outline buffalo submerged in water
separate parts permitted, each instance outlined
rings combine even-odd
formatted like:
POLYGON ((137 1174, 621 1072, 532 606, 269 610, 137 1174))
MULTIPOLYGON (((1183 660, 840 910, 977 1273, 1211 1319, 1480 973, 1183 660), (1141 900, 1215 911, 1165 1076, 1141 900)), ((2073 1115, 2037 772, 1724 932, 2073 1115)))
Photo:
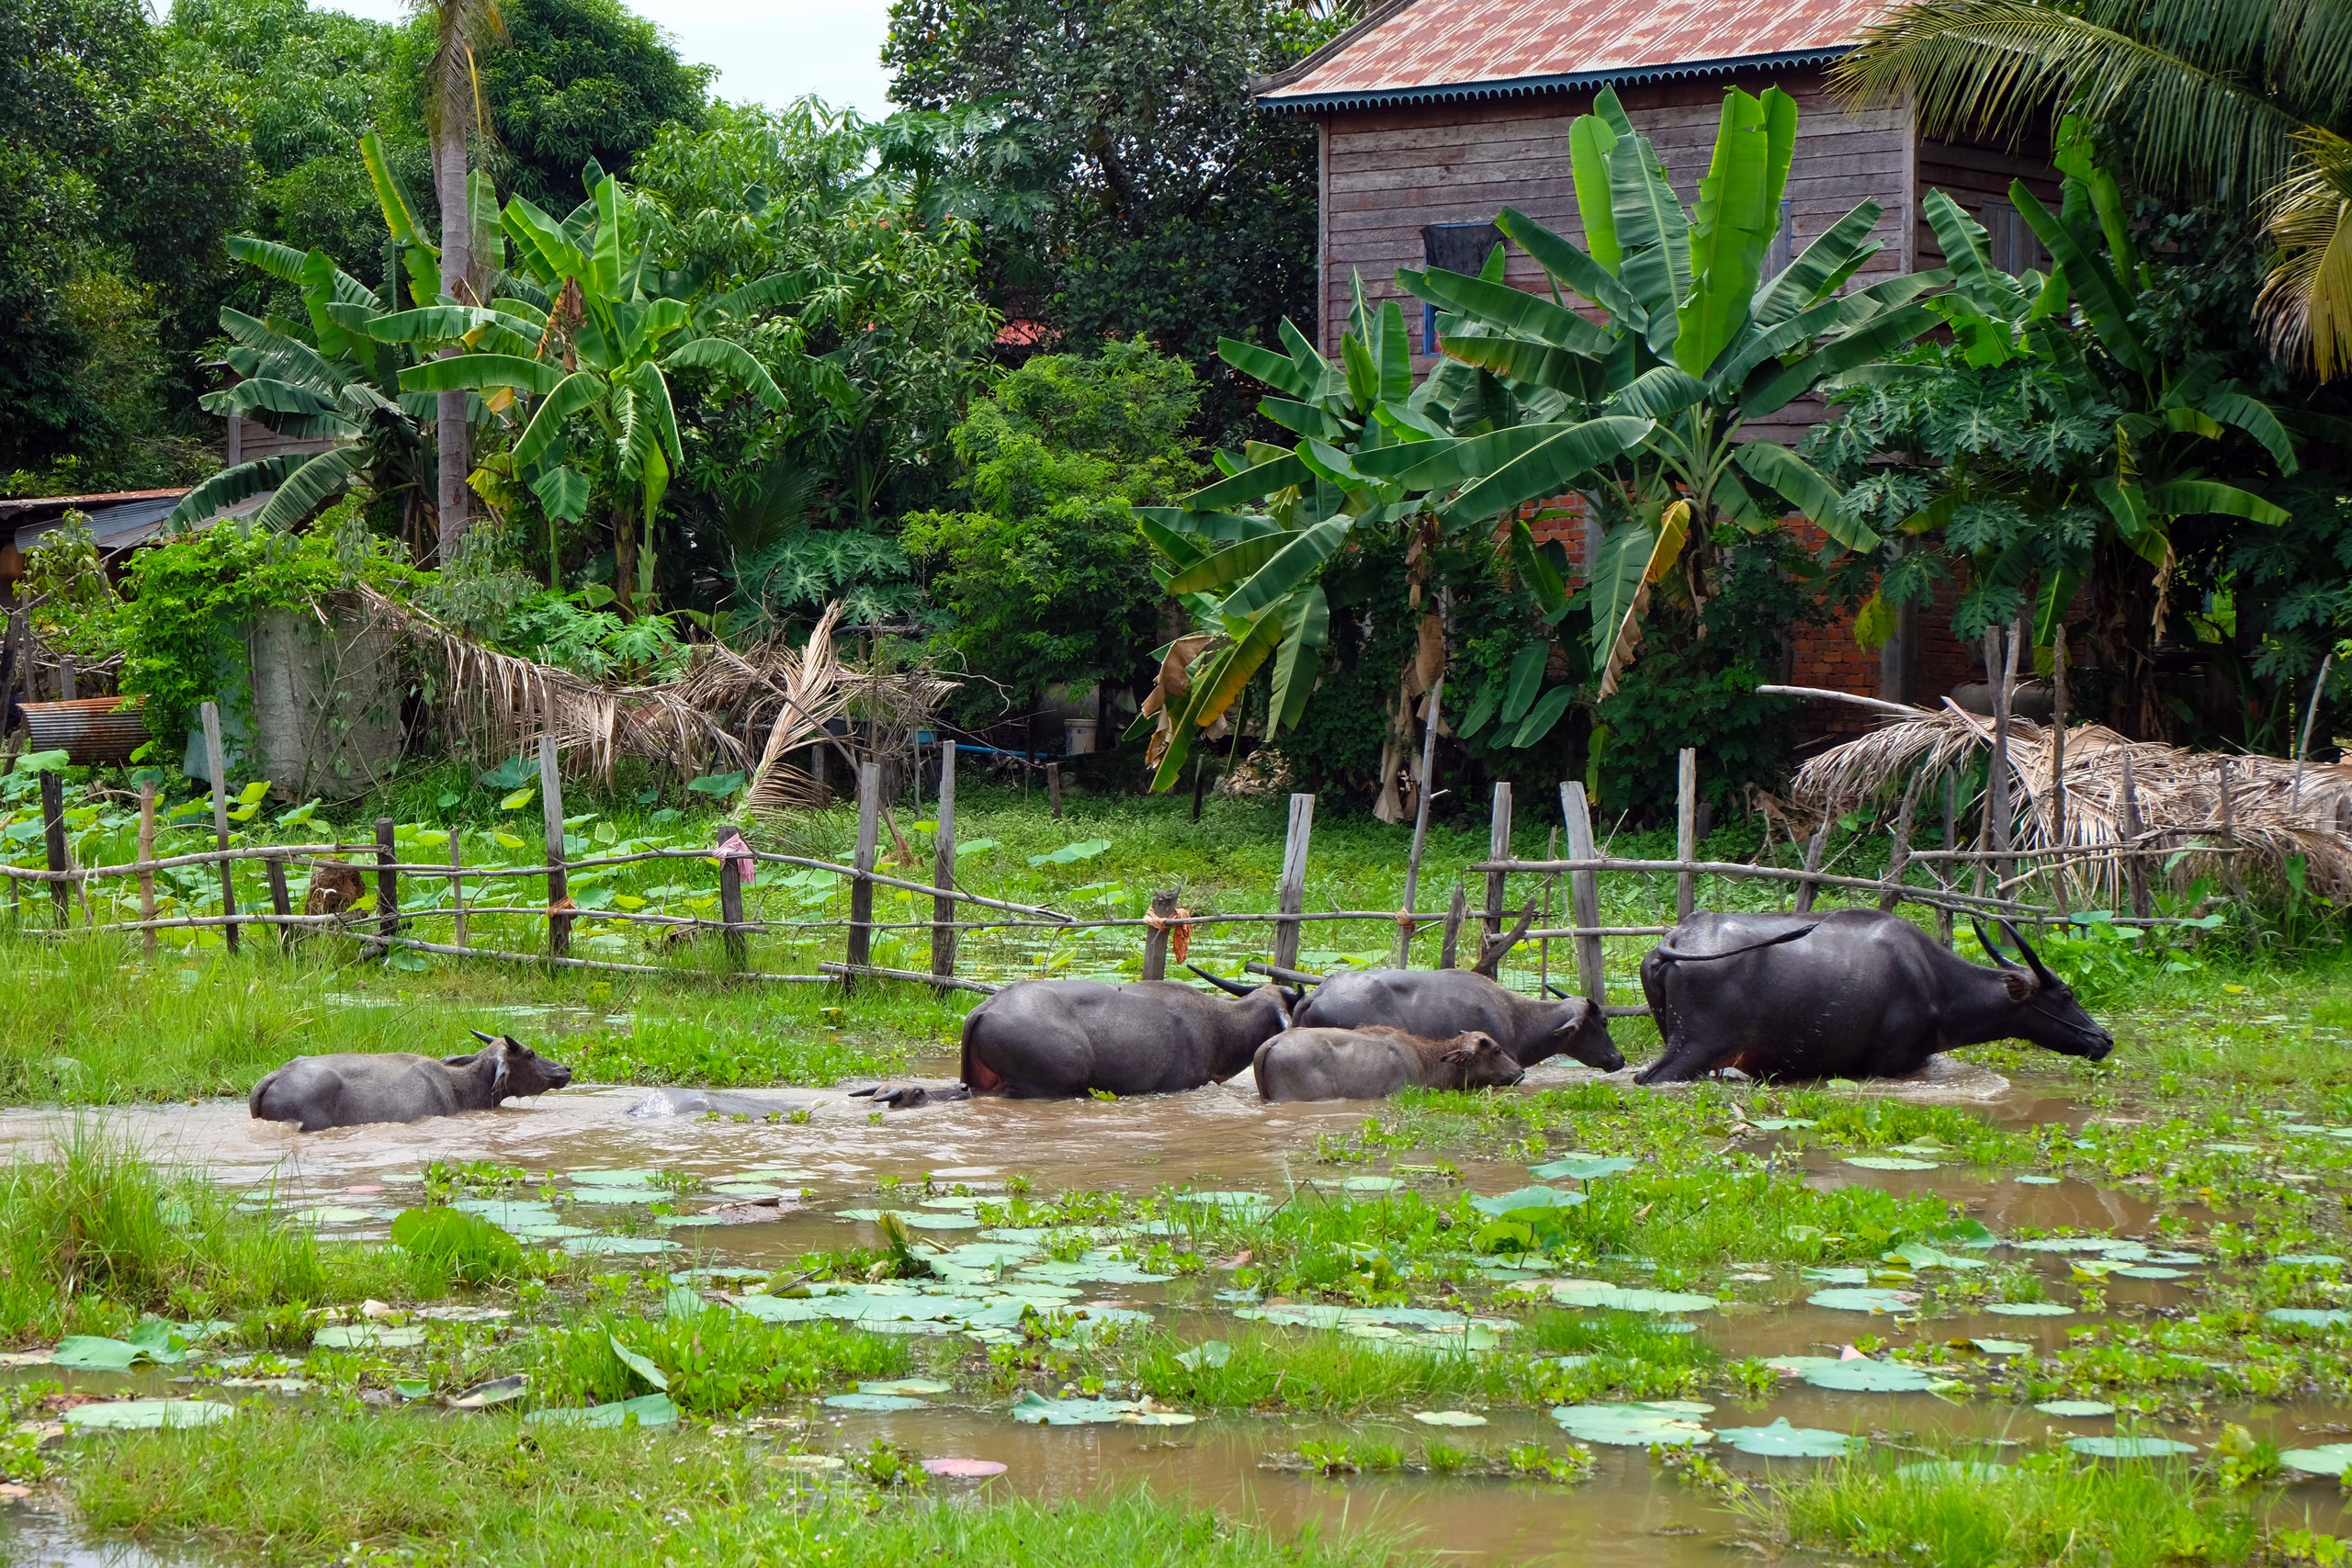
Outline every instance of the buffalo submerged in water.
POLYGON ((1863 908, 1811 915, 1701 913, 1679 924, 1642 961, 1641 979, 1664 1043, 1662 1055, 1635 1077, 1644 1084, 1684 1082, 1728 1066, 1758 1078, 1887 1077, 1916 1074, 1936 1053, 2016 1037, 2064 1055, 2100 1060, 2114 1042, 2010 923, 2001 925, 2025 962, 2009 959, 1980 924, 1977 933, 1996 969, 1972 964, 1902 918, 1863 908))
POLYGON ((1257 987, 1230 1000, 1171 981, 1144 981, 1122 985, 1076 979, 1023 981, 1006 986, 967 1014, 962 1029, 961 1079, 973 1092, 1030 1098, 1074 1098, 1097 1090, 1121 1096, 1184 1091, 1231 1077, 1250 1067, 1259 1045, 1290 1025, 1289 1002, 1275 986, 1257 987))

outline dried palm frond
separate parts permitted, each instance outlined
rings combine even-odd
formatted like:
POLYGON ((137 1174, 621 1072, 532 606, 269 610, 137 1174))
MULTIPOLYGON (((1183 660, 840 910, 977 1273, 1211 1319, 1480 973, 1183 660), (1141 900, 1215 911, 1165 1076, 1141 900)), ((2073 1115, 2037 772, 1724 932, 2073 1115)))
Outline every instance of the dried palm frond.
MULTIPOLYGON (((2293 761, 2256 755, 2216 756, 2154 742, 2134 742, 2098 725, 2070 726, 2064 742, 2064 822, 2056 821, 2052 730, 2015 716, 2009 723, 2008 753, 2012 783, 2012 847, 2027 850, 2082 850, 2094 857, 2068 866, 2068 878, 2110 904, 2120 902, 2122 862, 2096 852, 2126 844, 2123 780, 2128 758, 2142 827, 2137 847, 2186 851, 2174 871, 2184 879, 2220 868, 2225 848, 2241 875, 2260 869, 2283 876, 2288 860, 2303 857, 2309 886, 2333 899, 2352 897, 2352 764, 2309 764, 2300 772, 2293 761), (2223 805, 2223 770, 2227 771, 2227 820, 2223 805)), ((1993 747, 1994 723, 1947 705, 1831 749, 1805 763, 1794 780, 1797 793, 1815 800, 1854 800, 1874 794, 1907 775, 1964 766, 1993 747)))
MULTIPOLYGON (((1192 666, 1219 639, 1204 633, 1178 637, 1165 651, 1151 691, 1146 696, 1138 708, 1138 723, 1148 718, 1152 725, 1146 755, 1147 766, 1156 768, 1172 742, 1176 724, 1183 707, 1182 700, 1190 689, 1192 666)), ((1225 721, 1221 718, 1210 733, 1211 738, 1222 733, 1225 721)))

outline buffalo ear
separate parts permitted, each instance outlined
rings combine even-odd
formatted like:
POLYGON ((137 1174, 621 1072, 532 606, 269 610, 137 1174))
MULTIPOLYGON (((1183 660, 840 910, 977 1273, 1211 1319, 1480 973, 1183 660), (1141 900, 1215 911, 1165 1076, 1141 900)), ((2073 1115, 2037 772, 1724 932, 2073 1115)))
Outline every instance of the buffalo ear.
POLYGON ((2013 1002, 2023 1003, 2031 999, 2040 988, 2039 979, 2030 972, 2017 967, 2006 967, 2000 972, 2008 996, 2013 1002))
POLYGON ((1472 1049, 1467 1047, 1452 1050, 1446 1053, 1441 1059, 1449 1063, 1462 1063, 1467 1061, 1472 1054, 1472 1049))

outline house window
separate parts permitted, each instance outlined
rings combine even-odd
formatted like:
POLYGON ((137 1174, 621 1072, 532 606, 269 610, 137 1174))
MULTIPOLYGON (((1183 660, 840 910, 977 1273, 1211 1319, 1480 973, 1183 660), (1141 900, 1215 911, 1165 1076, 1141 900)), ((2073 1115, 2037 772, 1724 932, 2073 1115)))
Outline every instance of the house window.
POLYGON ((2047 255, 2038 238, 2012 203, 1998 199, 1986 201, 1978 217, 1986 231, 1992 263, 2003 271, 2015 275, 2047 266, 2047 255))
MULTIPOLYGON (((1421 229, 1425 266, 1472 275, 1481 272, 1494 248, 1505 242, 1499 230, 1492 223, 1429 224, 1421 229)), ((1436 306, 1425 303, 1422 319, 1422 353, 1432 356, 1439 352, 1436 306)))

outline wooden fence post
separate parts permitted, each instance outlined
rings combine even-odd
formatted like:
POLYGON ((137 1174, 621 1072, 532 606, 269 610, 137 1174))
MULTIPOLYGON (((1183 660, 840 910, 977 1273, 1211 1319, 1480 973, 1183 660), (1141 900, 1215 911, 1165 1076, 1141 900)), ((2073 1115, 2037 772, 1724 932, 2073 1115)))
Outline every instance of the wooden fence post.
MULTIPOLYGON (((1602 940, 1591 931, 1600 925, 1597 872, 1588 870, 1570 873, 1572 903, 1579 933, 1575 941, 1584 995, 1595 1009, 1605 1008, 1606 998, 1602 940)), ((1586 792, 1581 781, 1567 781, 1558 785, 1567 843, 1567 859, 1587 862, 1597 857, 1586 792)))
MULTIPOLYGON (((375 839, 377 849, 377 904, 379 934, 387 939, 398 936, 401 924, 399 913, 400 904, 398 853, 395 844, 395 820, 390 818, 380 818, 375 820, 375 839)), ((389 942, 383 949, 389 951, 389 942)))
POLYGON ((1147 981, 1165 980, 1170 931, 1166 923, 1174 918, 1178 905, 1178 894, 1172 889, 1155 891, 1150 901, 1150 913, 1159 923, 1147 927, 1140 978, 1147 981))
POLYGON ((1058 821, 1062 817, 1062 790, 1060 763, 1052 761, 1045 763, 1051 818, 1058 821))
POLYGON ((78 673, 77 661, 69 654, 61 654, 59 667, 60 693, 62 700, 72 701, 78 699, 78 673))
MULTIPOLYGON (((955 886, 956 840, 955 833, 956 742, 944 739, 941 745, 941 773, 936 809, 937 829, 934 838, 934 894, 931 939, 931 970, 934 977, 943 980, 954 977, 957 945, 956 900, 947 896, 955 886)), ((944 996, 949 987, 937 987, 944 996)))
POLYGON ((462 834, 460 829, 454 825, 448 829, 448 839, 453 919, 453 944, 461 948, 468 945, 468 921, 462 885, 462 834))
POLYGON ((742 925, 744 916, 740 861, 734 853, 722 852, 720 861, 720 909, 723 925, 723 941, 727 960, 730 969, 740 972, 747 966, 747 945, 742 925))
POLYGON ((2010 714, 2020 644, 2026 636, 2021 625, 1986 628, 1988 666, 1995 663, 1995 649, 2000 650, 1993 694, 1995 732, 1988 769, 1984 824, 1984 847, 1995 853, 1991 873, 1996 883, 2006 881, 2013 873, 2012 863, 2000 856, 2011 847, 2011 807, 2009 766, 2010 714))
POLYGON ((1456 966, 1460 931, 1467 912, 1466 896, 1461 881, 1457 878, 1453 885, 1448 910, 1443 921, 1439 970, 1451 970, 1456 966))
MULTIPOLYGON (((138 840, 138 860, 141 863, 138 877, 141 922, 153 922, 156 912, 155 880, 153 867, 156 826, 155 788, 153 781, 141 782, 140 793, 140 824, 138 840)), ((157 934, 151 927, 141 931, 142 954, 152 959, 157 948, 157 934)))
MULTIPOLYGON (((1942 773, 1942 848, 1948 851, 1958 850, 1957 821, 1958 776, 1956 768, 1947 767, 1942 773)), ((1947 903, 1937 908, 1938 940, 1948 951, 1954 947, 1954 923, 1951 907, 1947 903)), ((1958 879, 1958 863, 1947 861, 1942 863, 1950 872, 1939 871, 1938 881, 1947 891, 1954 886, 1958 879)))
POLYGON ((69 868, 60 771, 51 767, 38 776, 47 865, 55 879, 51 883, 56 923, 61 931, 71 927, 70 887, 63 874, 69 868))
POLYGON ((1810 875, 1820 871, 1828 837, 1836 820, 1837 801, 1827 803, 1824 817, 1808 843, 1804 856, 1803 868, 1809 877, 1799 883, 1793 912, 1807 913, 1814 908, 1820 884, 1810 875))
MULTIPOLYGON (((1696 860, 1697 772, 1697 753, 1695 748, 1681 748, 1678 756, 1677 860, 1687 865, 1696 860)), ((1677 897, 1678 922, 1688 921, 1695 911, 1696 874, 1685 869, 1678 874, 1677 897)))
POLYGON ((279 921, 277 933, 281 948, 290 945, 294 937, 294 928, 287 922, 291 914, 290 901, 284 858, 273 855, 265 858, 265 871, 273 916, 279 921))
POLYGON ((1925 776, 1922 773, 1914 775, 1907 784, 1902 796, 1885 874, 1886 891, 1882 894, 1878 907, 1882 912, 1894 913, 1901 900, 1900 890, 1905 884, 1913 830, 1917 797, 1925 776))
POLYGON ((2128 852, 2124 857, 2125 878, 2132 914, 2141 919, 2151 918, 2153 907, 2140 840, 2144 829, 2140 809, 2132 762, 2127 750, 2122 762, 2120 791, 2121 821, 2128 852))
MULTIPOLYGON (((210 795, 217 849, 225 853, 231 842, 227 811, 225 751, 217 704, 205 702, 199 711, 208 767, 210 776, 210 795)), ((218 862, 226 947, 232 953, 239 950, 240 938, 234 897, 232 863, 224 858, 218 862)))
POLYGON ((565 847, 564 817, 558 746, 553 734, 543 734, 537 740, 547 864, 547 900, 549 912, 548 941, 550 956, 569 956, 572 924, 569 895, 565 847))
MULTIPOLYGON (((1434 753, 1444 679, 1442 673, 1433 682, 1427 700, 1420 776, 1417 793, 1415 824, 1408 854, 1403 905, 1399 919, 1395 959, 1396 967, 1403 968, 1408 965, 1411 941, 1416 928, 1411 917, 1416 908, 1419 869, 1430 816, 1433 777, 1434 753)), ((1452 967, 1450 958, 1442 967, 1452 967)))
MULTIPOLYGON (((2053 626, 2052 655, 2053 705, 2052 717, 2052 846, 2063 850, 2074 843, 2068 824, 2065 777, 2065 733, 2069 702, 2068 653, 2064 622, 2053 626)), ((2052 863, 2052 897, 2062 916, 2069 911, 2068 867, 2063 855, 2052 863)))
POLYGON ((880 799, 880 764, 868 760, 859 764, 859 822, 854 857, 855 874, 851 887, 851 909, 846 957, 849 972, 843 975, 843 990, 854 989, 858 977, 856 971, 870 965, 874 889, 871 874, 876 856, 880 799))
MULTIPOLYGON (((1542 926, 1547 930, 1551 927, 1559 882, 1558 873, 1545 875, 1543 897, 1542 926)), ((1538 996, 1549 996, 1549 953, 1550 938, 1546 936, 1539 940, 1539 975, 1538 996)), ((1545 855, 1547 861, 1557 860, 1559 828, 1554 827, 1548 830, 1545 855)))
POLYGON ((1278 914, 1292 918, 1277 920, 1272 962, 1281 968, 1296 968, 1300 940, 1300 926, 1295 917, 1303 912, 1305 886, 1315 800, 1313 794, 1295 793, 1289 798, 1289 816, 1283 860, 1278 889, 1278 914))
MULTIPOLYGON (((1489 860, 1500 861, 1511 858, 1511 785, 1506 782, 1498 782, 1493 785, 1489 841, 1489 860)), ((1487 874, 1486 900, 1482 929, 1486 941, 1497 940, 1502 932, 1506 874, 1497 871, 1487 874)))

